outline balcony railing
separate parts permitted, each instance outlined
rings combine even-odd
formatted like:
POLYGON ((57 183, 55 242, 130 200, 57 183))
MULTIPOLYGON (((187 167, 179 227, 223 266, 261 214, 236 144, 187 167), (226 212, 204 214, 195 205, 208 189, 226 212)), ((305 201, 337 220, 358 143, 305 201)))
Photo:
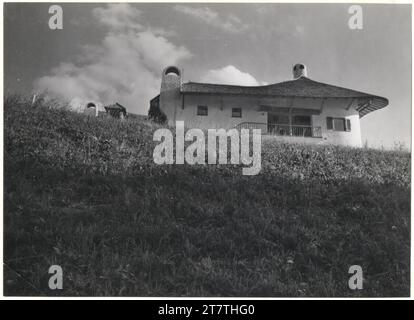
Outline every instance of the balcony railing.
POLYGON ((307 137, 322 138, 321 127, 317 127, 300 125, 278 124, 250 122, 244 122, 237 125, 235 129, 261 129, 263 134, 273 135, 278 136, 286 136, 307 137))

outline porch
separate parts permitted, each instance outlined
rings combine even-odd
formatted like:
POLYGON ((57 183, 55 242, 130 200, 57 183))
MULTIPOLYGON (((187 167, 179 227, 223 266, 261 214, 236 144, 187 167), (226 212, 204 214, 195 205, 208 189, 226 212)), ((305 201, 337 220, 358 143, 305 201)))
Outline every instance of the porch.
POLYGON ((263 134, 277 136, 307 137, 314 138, 322 138, 322 132, 321 127, 318 127, 306 125, 293 125, 287 124, 269 123, 247 122, 243 122, 234 127, 239 130, 242 129, 261 129, 263 134))

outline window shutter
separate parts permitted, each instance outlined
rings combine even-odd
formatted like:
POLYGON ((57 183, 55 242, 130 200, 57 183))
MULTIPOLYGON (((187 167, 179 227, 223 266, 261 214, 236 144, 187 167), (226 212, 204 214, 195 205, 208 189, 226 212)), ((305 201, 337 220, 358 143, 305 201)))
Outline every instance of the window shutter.
POLYGON ((333 130, 333 118, 331 117, 327 117, 327 129, 329 130, 333 130))
POLYGON ((351 123, 350 119, 346 119, 346 131, 351 131, 351 123))

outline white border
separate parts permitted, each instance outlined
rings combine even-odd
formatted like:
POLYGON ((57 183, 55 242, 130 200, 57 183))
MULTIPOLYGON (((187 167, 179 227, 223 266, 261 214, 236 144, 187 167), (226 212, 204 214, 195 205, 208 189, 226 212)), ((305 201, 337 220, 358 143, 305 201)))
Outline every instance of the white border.
MULTIPOLYGON (((411 256, 410 297, 392 298, 384 297, 377 298, 355 297, 342 297, 338 298, 324 297, 317 298, 311 297, 281 297, 265 297, 261 298, 255 297, 55 297, 22 297, 4 296, 3 289, 3 264, 2 262, 0 268, 0 300, 154 300, 159 301, 180 300, 184 301, 189 300, 195 300, 199 301, 204 300, 248 300, 252 301, 259 300, 414 300, 414 290, 413 286, 414 280, 414 257, 413 238, 414 222, 411 214, 411 256)), ((413 65, 413 44, 414 40, 413 31, 413 0, 409 1, 393 0, 389 1, 381 0, 373 1, 369 0, 361 1, 354 0, 344 1, 332 1, 322 0, 316 1, 304 0, 276 1, 262 0, 253 3, 301 3, 305 4, 318 3, 326 3, 345 4, 349 3, 366 4, 412 4, 411 22, 412 30, 412 52, 411 68, 413 65)), ((0 243, 0 259, 3 262, 3 160, 3 122, 4 120, 2 107, 0 114, 0 147, 1 151, 0 158, 0 176, 1 180, 0 191, 1 195, 0 200, 0 228, 1 232, 0 243)), ((4 88, 3 86, 4 72, 3 68, 4 64, 3 55, 4 49, 3 34, 3 15, 4 1, 1 2, 0 15, 2 19, 0 27, 0 32, 1 48, 0 55, 2 62, 0 68, 1 73, 0 86, 0 91, 3 102, 4 100, 4 88)), ((153 0, 152 3, 220 3, 252 3, 252 1, 242 0, 237 1, 233 0, 224 1, 218 0, 214 1, 208 0, 203 1, 173 0, 153 0)), ((88 0, 87 3, 117 3, 121 2, 134 3, 150 3, 150 1, 130 1, 88 0)), ((52 3, 83 3, 79 1, 68 0, 64 1, 27 0, 24 2, 52 3)), ((411 129, 412 131, 411 142, 414 142, 414 133, 413 128, 414 114, 412 111, 411 120, 411 129)), ((411 175, 413 175, 414 167, 411 151, 411 175)), ((411 103, 413 107, 413 82, 412 80, 411 103)), ((411 185, 411 199, 414 197, 414 191, 411 185)), ((413 206, 412 199, 411 202, 411 212, 412 214, 413 206)), ((20 2, 15 0, 10 2, 20 2)), ((413 67, 412 72, 411 77, 413 74, 413 67)))

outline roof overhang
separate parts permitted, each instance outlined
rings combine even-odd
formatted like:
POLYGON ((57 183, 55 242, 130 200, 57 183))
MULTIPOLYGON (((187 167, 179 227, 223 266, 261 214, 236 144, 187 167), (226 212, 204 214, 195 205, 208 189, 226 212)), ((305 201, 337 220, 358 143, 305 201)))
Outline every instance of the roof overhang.
POLYGON ((317 109, 304 108, 284 107, 273 106, 265 105, 259 105, 258 110, 258 111, 267 112, 290 113, 289 114, 311 115, 319 115, 321 112, 321 110, 317 109))
POLYGON ((388 99, 379 96, 373 95, 358 91, 337 86, 330 85, 312 80, 306 77, 302 77, 298 79, 264 86, 258 86, 254 87, 214 84, 189 82, 181 85, 181 93, 186 94, 202 95, 239 96, 245 96, 263 98, 292 98, 317 99, 349 99, 358 101, 356 108, 361 118, 371 112, 383 108, 388 105, 388 99))
POLYGON ((376 96, 372 96, 363 103, 359 104, 356 108, 356 109, 359 113, 360 117, 361 118, 368 114, 369 113, 383 108, 387 106, 389 102, 388 99, 382 97, 376 96))

